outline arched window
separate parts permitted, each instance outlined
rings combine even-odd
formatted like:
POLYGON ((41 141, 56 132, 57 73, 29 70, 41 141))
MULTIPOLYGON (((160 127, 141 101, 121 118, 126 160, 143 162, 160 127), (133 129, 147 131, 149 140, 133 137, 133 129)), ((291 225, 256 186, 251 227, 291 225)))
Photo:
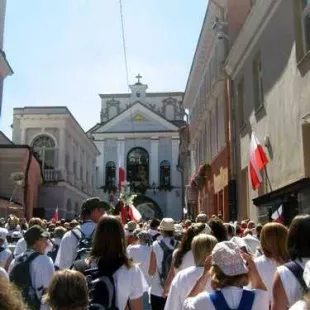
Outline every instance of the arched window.
POLYGON ((149 157, 148 153, 145 149, 138 147, 136 147, 129 151, 127 157, 127 181, 135 185, 143 184, 147 185, 149 182, 149 157))
POLYGON ((169 161, 165 161, 167 160, 160 162, 160 185, 163 186, 170 186, 171 184, 171 180, 170 165, 169 161))
POLYGON ((53 169, 55 168, 56 146, 55 142, 50 136, 44 135, 40 135, 40 136, 34 139, 32 143, 32 146, 34 150, 41 160, 43 169, 53 169))
POLYGON ((114 162, 113 161, 109 161, 106 165, 106 172, 105 179, 106 177, 105 184, 107 186, 114 186, 116 181, 116 166, 114 162))

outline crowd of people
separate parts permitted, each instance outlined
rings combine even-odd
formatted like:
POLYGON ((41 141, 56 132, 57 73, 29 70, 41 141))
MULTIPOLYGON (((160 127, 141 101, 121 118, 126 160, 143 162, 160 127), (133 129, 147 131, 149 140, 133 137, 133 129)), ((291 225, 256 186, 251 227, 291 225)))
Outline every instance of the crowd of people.
POLYGON ((220 215, 208 217, 205 213, 199 214, 195 220, 184 220, 176 223, 172 218, 154 219, 137 223, 133 221, 123 222, 121 217, 109 214, 106 204, 95 197, 84 201, 79 220, 50 222, 39 218, 32 218, 28 222, 13 215, 0 221, 0 310, 81 310, 90 309, 171 310, 175 309, 194 310, 219 310, 228 309, 257 310, 310 309, 310 215, 297 215, 288 227, 276 222, 259 224, 249 220, 238 222, 224 223, 220 215))

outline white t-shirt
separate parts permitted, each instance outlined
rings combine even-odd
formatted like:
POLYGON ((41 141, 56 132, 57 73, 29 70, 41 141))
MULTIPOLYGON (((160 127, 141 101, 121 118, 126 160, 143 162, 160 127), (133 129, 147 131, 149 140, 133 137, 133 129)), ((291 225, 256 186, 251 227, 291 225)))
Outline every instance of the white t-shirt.
MULTIPOLYGON (((135 264, 129 269, 124 265, 117 270, 113 275, 114 282, 116 289, 116 306, 121 310, 125 310, 126 306, 129 299, 132 300, 140 298, 143 296, 144 292, 147 292, 148 288, 148 284, 147 284, 145 279, 143 273, 137 264, 135 264)), ((97 266, 96 262, 92 262, 91 265, 92 268, 96 268, 97 266)))
POLYGON ((308 310, 306 303, 304 300, 300 300, 291 307, 290 306, 289 310, 308 310))
MULTIPOLYGON (((78 240, 71 231, 67 231, 69 232, 66 232, 61 241, 60 245, 55 262, 55 266, 57 266, 61 269, 63 269, 70 268, 75 260, 77 255, 77 250, 78 240)), ((91 221, 88 221, 84 223, 79 227, 84 234, 88 237, 92 234, 96 227, 96 223, 95 223, 91 221)))
POLYGON ((12 253, 9 249, 6 248, 0 252, 0 267, 4 267, 3 268, 6 266, 7 260, 11 257, 12 253))
MULTIPOLYGON (((196 266, 191 266, 177 273, 177 274, 173 280, 170 288, 167 300, 165 306, 165 310, 178 309, 182 309, 185 300, 188 294, 193 287, 199 277, 202 275, 204 268, 196 266)), ((209 292, 213 291, 211 287, 210 281, 209 279, 206 286, 205 291, 209 292)))
MULTIPOLYGON (((176 269, 175 268, 176 273, 187 268, 195 265, 195 263, 193 254, 192 250, 191 250, 187 252, 183 257, 181 265, 176 269)), ((176 254, 178 250, 178 249, 176 249, 173 254, 173 256, 174 258, 176 254)))
MULTIPOLYGON (((158 241, 154 241, 152 247, 152 249, 155 255, 156 259, 156 271, 152 279, 151 284, 151 295, 153 295, 161 297, 163 296, 163 288, 160 282, 160 278, 159 275, 162 271, 162 265, 163 257, 164 253, 158 241)), ((167 237, 161 238, 170 249, 174 249, 174 246, 170 244, 171 238, 167 237)), ((174 241, 174 245, 176 243, 175 239, 174 241)))
POLYGON ((259 273, 261 278, 267 289, 269 296, 269 300, 271 304, 273 300, 272 293, 272 291, 273 281, 274 275, 277 269, 278 264, 272 260, 263 255, 261 256, 260 256, 254 260, 257 269, 259 273))
MULTIPOLYGON (((279 275, 285 291, 288 301, 289 306, 291 306, 300 299, 301 299, 302 295, 302 289, 298 281, 294 275, 288 268, 283 265, 276 268, 279 275)), ((310 258, 306 258, 301 261, 300 260, 296 260, 296 261, 304 270, 306 262, 310 259, 310 258)))
MULTIPOLYGON (((216 310, 209 296, 209 292, 203 292, 194 297, 187 298, 184 303, 184 310, 216 310)), ((243 291, 243 289, 236 287, 226 287, 221 290, 228 305, 230 309, 237 309, 240 303, 243 291)), ((269 300, 267 291, 259 290, 254 290, 255 296, 253 306, 251 310, 269 310, 269 300)))
POLYGON ((1 282, 1 277, 3 277, 7 279, 8 281, 9 279, 9 278, 8 274, 4 268, 0 267, 0 280, 1 282))
POLYGON ((144 276, 149 286, 151 283, 151 278, 148 273, 149 266, 150 256, 151 247, 144 245, 139 244, 135 244, 133 245, 129 245, 127 248, 128 257, 138 264, 143 273, 144 276))
MULTIPOLYGON (((30 270, 32 285, 36 290, 37 295, 40 300, 43 292, 42 291, 47 288, 54 274, 54 267, 53 262, 51 258, 45 255, 38 255, 30 264, 30 270)), ((13 269, 15 265, 15 258, 11 263, 9 269, 9 275, 13 269)), ((30 256, 35 251, 31 250, 27 250, 24 254, 30 256)), ((46 305, 41 304, 41 310, 46 309, 46 305)))

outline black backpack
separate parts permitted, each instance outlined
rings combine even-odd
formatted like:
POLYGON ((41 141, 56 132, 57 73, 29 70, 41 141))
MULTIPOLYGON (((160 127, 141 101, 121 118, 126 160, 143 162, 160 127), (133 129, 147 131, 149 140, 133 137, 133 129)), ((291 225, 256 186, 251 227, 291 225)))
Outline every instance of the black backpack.
POLYGON ((94 231, 88 236, 87 236, 83 233, 79 227, 77 227, 71 231, 73 235, 77 238, 78 242, 77 249, 77 255, 75 259, 75 260, 79 260, 84 258, 90 253, 92 245, 92 239, 94 231))
POLYGON ((82 272, 85 276, 87 281, 89 298, 89 303, 88 310, 119 310, 116 306, 116 290, 114 281, 113 274, 106 275, 102 275, 99 268, 91 268, 83 259, 77 261, 73 263, 72 269, 82 272))
MULTIPOLYGON (((29 255, 23 255, 16 258, 16 264, 10 273, 10 281, 18 287, 21 292, 23 298, 26 303, 31 310, 39 310, 41 305, 41 300, 37 297, 36 290, 32 284, 30 270, 30 264, 35 258, 41 254, 36 252, 29 255)), ((44 288, 36 288, 39 290, 44 288)))
POLYGON ((163 251, 163 257, 162 264, 161 273, 159 273, 160 282, 163 287, 168 276, 169 272, 172 262, 172 258, 174 249, 178 246, 179 242, 175 241, 176 243, 174 247, 172 249, 167 246, 163 240, 158 241, 158 242, 160 246, 163 251))

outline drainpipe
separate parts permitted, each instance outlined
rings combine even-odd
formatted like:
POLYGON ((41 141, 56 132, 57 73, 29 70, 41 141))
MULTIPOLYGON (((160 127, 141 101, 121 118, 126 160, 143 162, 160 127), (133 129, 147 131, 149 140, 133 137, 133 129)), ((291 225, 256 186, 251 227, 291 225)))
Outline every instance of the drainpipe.
POLYGON ((220 17, 222 21, 224 19, 225 7, 220 4, 215 0, 210 0, 210 2, 214 4, 217 8, 219 8, 221 12, 221 16, 220 17))
POLYGON ((185 189, 184 182, 184 171, 182 167, 178 164, 176 167, 177 171, 180 173, 181 179, 181 199, 182 203, 181 203, 182 219, 181 217, 182 221, 184 217, 183 211, 183 207, 185 206, 185 194, 184 187, 185 189))

